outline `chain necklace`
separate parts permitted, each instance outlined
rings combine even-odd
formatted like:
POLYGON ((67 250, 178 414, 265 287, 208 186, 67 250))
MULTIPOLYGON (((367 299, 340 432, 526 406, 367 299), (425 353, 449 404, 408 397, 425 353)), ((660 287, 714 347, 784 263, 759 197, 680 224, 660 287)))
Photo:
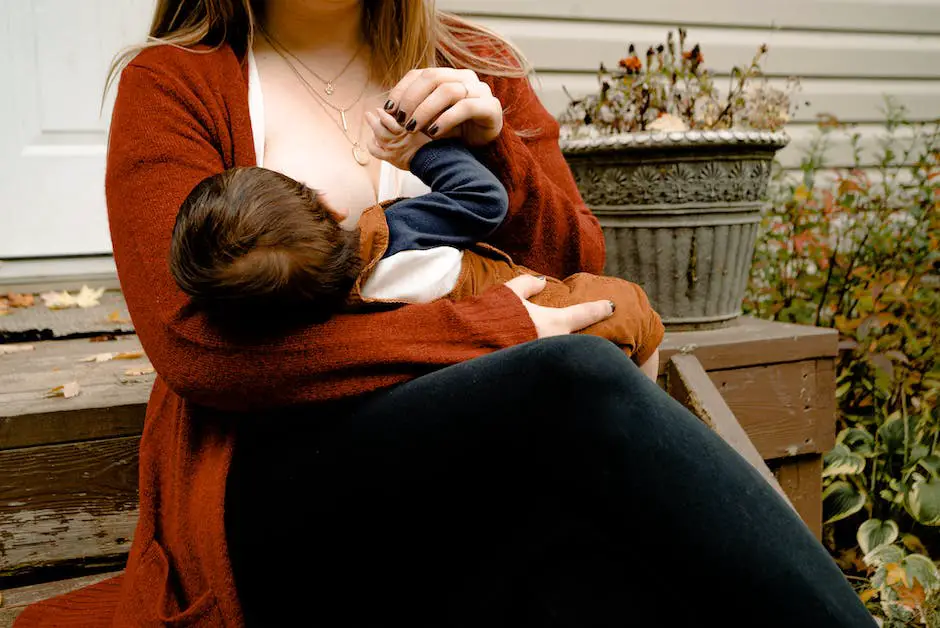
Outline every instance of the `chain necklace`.
MULTIPOLYGON (((324 103, 314 87, 306 80, 285 56, 275 49, 278 54, 299 80, 301 84, 310 95, 314 96, 314 101, 343 134, 352 147, 352 156, 359 165, 364 167, 369 164, 370 160, 369 152, 361 147, 363 123, 360 119, 358 137, 354 141, 348 134, 348 123, 345 113, 349 108, 336 109, 340 112, 341 122, 336 120, 326 107, 324 103)), ((368 77, 362 91, 350 107, 354 106, 362 97, 369 83, 368 77)))
POLYGON ((364 84, 363 88, 355 99, 349 104, 344 107, 337 106, 324 99, 310 83, 290 61, 286 56, 279 51, 276 47, 272 46, 275 51, 285 62, 295 76, 304 86, 308 92, 318 100, 318 102, 329 107, 339 113, 344 132, 348 132, 348 121, 346 116, 346 112, 352 109, 362 98, 368 86, 369 82, 368 77, 364 84))
MULTIPOLYGON (((334 78, 329 80, 325 79, 307 65, 298 57, 285 46, 266 32, 263 28, 259 28, 264 37, 271 43, 273 48, 278 48, 288 55, 292 58, 311 74, 324 84, 323 90, 327 96, 332 96, 335 90, 335 83, 346 71, 357 57, 366 44, 361 45, 343 68, 334 78)), ((354 103, 345 108, 347 110, 353 106, 354 103)), ((279 49, 279 54, 284 55, 279 49)))

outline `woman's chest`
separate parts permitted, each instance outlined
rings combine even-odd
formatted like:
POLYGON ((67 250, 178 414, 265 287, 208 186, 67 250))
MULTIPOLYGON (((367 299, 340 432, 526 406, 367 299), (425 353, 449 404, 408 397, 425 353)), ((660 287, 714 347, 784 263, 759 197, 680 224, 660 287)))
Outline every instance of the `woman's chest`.
POLYGON ((286 91, 265 98, 265 129, 263 165, 292 177, 321 192, 331 206, 350 210, 350 219, 357 218, 361 210, 376 203, 380 172, 380 162, 369 156, 367 145, 370 135, 362 121, 362 106, 345 114, 346 128, 342 126, 342 116, 323 111, 309 98, 298 98, 296 94, 286 91))

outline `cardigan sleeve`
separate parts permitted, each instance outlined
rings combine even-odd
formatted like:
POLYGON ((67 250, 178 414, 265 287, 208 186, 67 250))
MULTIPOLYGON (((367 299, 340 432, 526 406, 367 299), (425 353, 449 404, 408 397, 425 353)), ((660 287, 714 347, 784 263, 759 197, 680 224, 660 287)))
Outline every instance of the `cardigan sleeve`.
POLYGON ((112 117, 106 175, 106 195, 115 261, 132 320, 146 352, 162 381, 184 399, 211 407, 240 411, 347 397, 392 385, 440 368, 536 338, 535 328, 521 301, 505 286, 457 303, 446 300, 373 313, 339 314, 326 323, 304 325, 286 334, 261 329, 255 334, 235 337, 221 332, 202 313, 195 311, 170 277, 167 260, 173 226, 179 205, 197 182, 234 164, 234 133, 226 122, 239 114, 217 87, 240 76, 203 81, 191 70, 134 64, 123 71, 112 117))
POLYGON ((580 272, 602 274, 605 260, 604 238, 598 221, 585 204, 577 188, 570 169, 559 148, 559 124, 543 106, 526 78, 500 78, 482 77, 490 84, 493 94, 500 100, 504 110, 504 126, 496 140, 480 152, 480 157, 501 179, 507 190, 509 198, 509 212, 507 218, 488 243, 510 254, 515 262, 559 279, 580 272))

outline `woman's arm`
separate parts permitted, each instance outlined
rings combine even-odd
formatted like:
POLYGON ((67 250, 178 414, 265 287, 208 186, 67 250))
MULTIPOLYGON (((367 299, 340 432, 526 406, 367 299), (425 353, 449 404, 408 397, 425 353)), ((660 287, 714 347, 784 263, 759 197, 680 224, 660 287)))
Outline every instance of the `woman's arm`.
POLYGON ((379 313, 338 316, 326 323, 302 327, 285 336, 272 333, 237 339, 221 335, 202 313, 194 312, 170 276, 167 260, 172 230, 179 204, 199 180, 235 164, 234 147, 251 141, 246 104, 228 101, 218 93, 227 81, 241 80, 237 71, 208 80, 197 71, 202 55, 154 49, 148 52, 149 66, 137 60, 122 75, 112 120, 106 179, 106 193, 115 259, 127 303, 142 344, 161 378, 177 393, 193 402, 234 411, 281 406, 353 395, 398 383, 442 367, 536 338, 536 330, 523 302, 506 286, 457 304, 446 300, 379 313), (232 137, 224 121, 231 119, 237 133, 248 133, 248 139, 232 137))
POLYGON ((580 272, 602 274, 605 260, 604 238, 598 221, 584 203, 558 144, 560 126, 544 107, 526 78, 499 78, 483 77, 504 107, 504 125, 497 139, 481 151, 480 157, 501 179, 508 191, 510 203, 508 218, 488 242, 510 254, 517 263, 555 277, 564 277, 580 272))

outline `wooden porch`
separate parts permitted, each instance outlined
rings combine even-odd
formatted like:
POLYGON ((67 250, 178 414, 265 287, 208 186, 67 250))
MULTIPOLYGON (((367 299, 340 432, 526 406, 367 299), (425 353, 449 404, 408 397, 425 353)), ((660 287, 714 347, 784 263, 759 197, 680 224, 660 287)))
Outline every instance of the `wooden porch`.
MULTIPOLYGON (((40 305, 0 317, 0 593, 0 628, 6 627, 25 604, 87 583, 98 574, 122 568, 137 520, 137 451, 147 398, 154 378, 118 292, 108 292, 99 306, 82 310, 47 310, 40 305), (79 394, 67 398, 52 390, 75 381, 79 394), (10 350, 27 344, 32 349, 10 350)), ((743 318, 728 328, 709 331, 668 332, 662 349, 661 386, 714 429, 782 491, 817 537, 821 534, 821 455, 833 445, 835 430, 835 361, 838 339, 834 331, 743 318)))

